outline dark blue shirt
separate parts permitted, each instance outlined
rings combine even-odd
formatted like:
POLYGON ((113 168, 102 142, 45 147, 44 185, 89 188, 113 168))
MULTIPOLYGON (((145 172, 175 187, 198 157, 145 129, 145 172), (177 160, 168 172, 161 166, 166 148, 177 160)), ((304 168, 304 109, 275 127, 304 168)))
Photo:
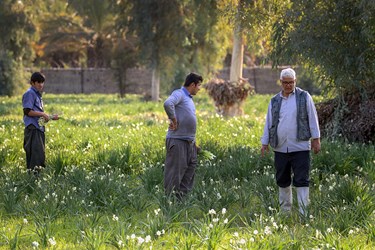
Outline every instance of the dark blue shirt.
MULTIPOLYGON (((31 87, 23 94, 22 100, 23 108, 31 109, 31 110, 40 112, 44 112, 43 105, 42 97, 40 93, 35 88, 31 87)), ((24 114, 23 119, 24 123, 26 127, 32 124, 33 125, 37 128, 43 132, 45 131, 45 127, 43 126, 39 126, 38 121, 39 117, 33 117, 25 115, 24 114)))

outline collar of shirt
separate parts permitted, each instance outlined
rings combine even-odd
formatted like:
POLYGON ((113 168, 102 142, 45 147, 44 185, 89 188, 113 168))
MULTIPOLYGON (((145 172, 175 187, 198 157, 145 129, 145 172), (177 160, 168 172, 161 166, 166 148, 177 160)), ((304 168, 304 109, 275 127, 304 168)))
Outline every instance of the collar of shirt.
POLYGON ((182 89, 186 95, 190 97, 190 98, 194 98, 193 97, 185 87, 182 87, 182 89))
POLYGON ((38 90, 33 87, 30 88, 39 96, 42 97, 42 95, 38 90))
MULTIPOLYGON (((290 96, 287 97, 284 97, 282 93, 282 91, 280 91, 279 94, 281 98, 286 99, 290 96)), ((294 95, 296 90, 295 87, 294 89, 290 94, 290 95, 293 94, 294 95)))

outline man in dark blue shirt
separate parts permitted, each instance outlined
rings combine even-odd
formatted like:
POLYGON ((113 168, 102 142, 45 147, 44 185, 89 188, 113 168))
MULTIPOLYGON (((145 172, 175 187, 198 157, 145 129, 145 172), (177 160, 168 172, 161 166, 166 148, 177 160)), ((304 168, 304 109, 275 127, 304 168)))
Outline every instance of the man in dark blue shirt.
POLYGON ((36 72, 32 74, 30 82, 31 86, 24 94, 22 98, 23 110, 24 115, 23 120, 25 125, 24 136, 24 148, 26 155, 27 170, 30 172, 39 173, 40 170, 45 167, 45 130, 44 123, 49 121, 50 119, 57 120, 59 116, 55 115, 50 116, 44 112, 42 97, 42 92, 45 80, 45 76, 41 72, 36 72))

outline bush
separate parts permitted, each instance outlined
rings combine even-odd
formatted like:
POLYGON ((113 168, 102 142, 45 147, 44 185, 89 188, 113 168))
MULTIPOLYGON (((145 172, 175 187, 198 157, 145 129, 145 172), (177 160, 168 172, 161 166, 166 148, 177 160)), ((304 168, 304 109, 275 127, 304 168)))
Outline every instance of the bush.
POLYGON ((26 82, 25 73, 23 72, 23 68, 22 64, 14 60, 11 53, 5 51, 1 51, 0 54, 0 95, 4 95, 11 96, 18 94, 22 91, 22 83, 26 82))

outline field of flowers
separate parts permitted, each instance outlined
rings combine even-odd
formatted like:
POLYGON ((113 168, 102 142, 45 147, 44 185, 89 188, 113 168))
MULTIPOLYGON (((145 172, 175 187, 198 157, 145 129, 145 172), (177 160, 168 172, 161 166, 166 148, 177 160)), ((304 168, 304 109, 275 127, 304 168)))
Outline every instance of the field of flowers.
POLYGON ((168 122, 161 103, 144 102, 141 97, 128 95, 124 100, 114 95, 55 95, 47 94, 43 97, 46 111, 51 114, 58 113, 63 119, 47 123, 46 142, 47 167, 38 178, 27 174, 23 147, 23 130, 21 97, 0 97, 0 249, 272 249, 375 249, 375 145, 351 144, 342 141, 322 140, 322 153, 312 156, 310 208, 307 217, 299 216, 296 207, 289 217, 278 212, 278 190, 274 180, 273 155, 269 153, 265 158, 260 157, 260 137, 262 133, 265 115, 270 96, 255 95, 248 98, 244 107, 246 116, 228 119, 217 115, 206 93, 202 92, 195 98, 198 120, 197 142, 204 149, 216 155, 214 159, 200 158, 194 190, 185 201, 179 202, 163 194, 163 164, 165 157, 164 141, 168 122))

